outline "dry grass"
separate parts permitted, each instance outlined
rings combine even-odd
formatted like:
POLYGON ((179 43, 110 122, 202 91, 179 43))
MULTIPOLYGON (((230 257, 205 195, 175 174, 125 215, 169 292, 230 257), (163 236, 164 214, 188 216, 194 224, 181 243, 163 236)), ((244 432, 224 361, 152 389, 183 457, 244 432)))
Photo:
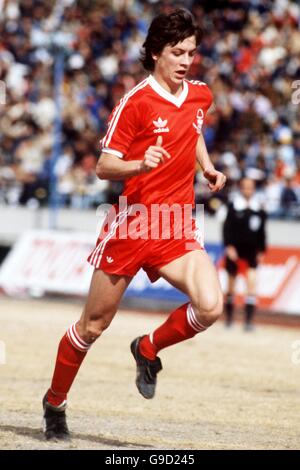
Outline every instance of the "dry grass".
POLYGON ((56 448, 91 449, 300 449, 300 367, 291 362, 292 342, 300 338, 300 329, 261 326, 253 333, 244 333, 238 324, 232 331, 225 330, 221 322, 194 339, 161 352, 164 370, 160 373, 157 394, 153 400, 146 401, 137 392, 134 383, 134 364, 129 351, 129 342, 137 335, 149 331, 162 321, 162 315, 144 315, 120 311, 111 327, 89 353, 69 396, 69 424, 74 436, 70 444, 52 444, 44 441, 41 431, 41 400, 51 378, 58 341, 69 324, 78 317, 81 309, 79 305, 50 301, 19 301, 0 298, 0 339, 6 343, 7 363, 0 366, 0 449, 45 449, 56 448))

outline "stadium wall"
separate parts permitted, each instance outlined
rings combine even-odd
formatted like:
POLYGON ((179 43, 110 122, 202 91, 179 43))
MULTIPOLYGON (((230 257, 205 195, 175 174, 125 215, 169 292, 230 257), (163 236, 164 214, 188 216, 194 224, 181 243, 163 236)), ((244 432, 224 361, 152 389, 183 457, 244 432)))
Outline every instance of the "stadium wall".
MULTIPOLYGON (((77 296, 86 296, 93 269, 84 261, 94 246, 102 220, 101 213, 96 218, 95 211, 60 211, 58 218, 58 230, 44 230, 49 220, 48 210, 32 211, 16 208, 9 211, 5 208, 5 227, 1 226, 2 243, 11 244, 13 248, 2 264, 0 270, 0 286, 7 294, 15 296, 31 295, 37 297, 47 294, 55 294, 77 296)), ((259 269, 258 276, 259 307, 270 312, 283 312, 294 315, 300 315, 300 291, 298 287, 300 283, 300 244, 299 223, 270 221, 268 225, 269 239, 269 248, 259 269)), ((164 304, 182 302, 186 300, 185 296, 162 279, 153 284, 149 282, 145 273, 141 270, 131 283, 126 294, 127 301, 133 306, 143 303, 146 305, 150 302, 158 308, 163 308, 164 304)), ((205 222, 205 243, 207 251, 218 268, 221 282, 225 290, 227 279, 223 266, 223 248, 220 240, 221 226, 219 221, 206 217, 205 222)), ((245 287, 244 276, 239 276, 237 284, 238 301, 242 303, 245 287)))

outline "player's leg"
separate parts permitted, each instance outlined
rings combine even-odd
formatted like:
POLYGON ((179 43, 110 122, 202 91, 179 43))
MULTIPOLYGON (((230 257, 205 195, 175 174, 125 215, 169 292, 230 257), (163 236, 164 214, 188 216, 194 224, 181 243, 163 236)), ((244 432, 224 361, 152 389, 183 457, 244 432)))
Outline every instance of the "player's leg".
POLYGON ((96 339, 100 337, 104 330, 108 328, 116 312, 122 297, 132 278, 133 277, 108 274, 101 270, 95 270, 93 275, 89 292, 85 307, 76 328, 78 333, 83 340, 88 343, 93 343, 96 339))
POLYGON ((222 313, 223 305, 223 296, 215 267, 205 251, 197 250, 186 254, 159 269, 159 274, 174 286, 188 295, 191 301, 183 305, 172 312, 165 322, 152 333, 136 339, 131 346, 133 354, 137 362, 138 370, 136 384, 141 394, 146 398, 153 398, 156 384, 156 374, 162 368, 157 353, 162 349, 192 337, 198 333, 205 330, 216 321, 222 313))
POLYGON ((250 267, 247 271, 246 277, 247 291, 247 295, 245 301, 245 330, 250 332, 253 328, 253 322, 256 310, 256 294, 257 272, 257 268, 250 267))
POLYGON ((45 433, 48 439, 53 437, 64 438, 67 432, 58 432, 58 427, 57 412, 64 413, 66 406, 67 395, 76 376, 83 360, 92 344, 110 324, 117 310, 120 300, 132 277, 112 275, 106 273, 101 270, 95 270, 93 275, 87 300, 83 313, 79 321, 71 326, 61 340, 59 345, 54 372, 50 388, 46 394, 44 400, 44 407, 45 411, 50 417, 50 424, 45 433))
POLYGON ((234 313, 234 302, 235 284, 237 272, 237 263, 226 257, 225 260, 225 269, 227 273, 228 281, 228 285, 227 292, 225 296, 224 308, 225 312, 225 322, 227 327, 230 327, 232 325, 234 313))
POLYGON ((58 352, 56 365, 51 387, 48 394, 48 400, 53 406, 57 406, 66 399, 67 394, 77 373, 81 363, 92 344, 110 324, 117 310, 121 298, 129 283, 132 278, 127 277, 107 274, 101 270, 95 270, 92 277, 90 288, 86 303, 81 317, 79 321, 71 326, 63 337, 60 344, 58 352))
POLYGON ((223 309, 223 296, 216 269, 208 255, 204 250, 197 250, 188 253, 159 269, 159 274, 175 287, 179 289, 186 294, 190 298, 190 302, 180 307, 173 312, 162 326, 155 330, 151 338, 156 352, 166 347, 191 337, 199 332, 203 331, 213 324, 220 316, 223 309))
POLYGON ((187 253, 159 269, 159 274, 171 284, 189 296, 195 314, 196 320, 206 327, 210 326, 218 319, 222 312, 223 308, 223 296, 216 269, 206 251, 202 250, 196 250, 187 253))

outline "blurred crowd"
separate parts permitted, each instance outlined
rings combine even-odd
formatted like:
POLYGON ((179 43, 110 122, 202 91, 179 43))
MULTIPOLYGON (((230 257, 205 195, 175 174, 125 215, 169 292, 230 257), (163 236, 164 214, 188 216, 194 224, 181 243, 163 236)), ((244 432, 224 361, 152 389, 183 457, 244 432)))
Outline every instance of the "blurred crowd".
POLYGON ((159 12, 167 12, 176 6, 184 6, 192 11, 203 28, 203 39, 190 73, 190 79, 199 79, 208 83, 214 93, 214 104, 206 120, 205 138, 212 159, 216 166, 227 174, 228 182, 225 190, 213 198, 207 190, 200 172, 196 172, 195 185, 197 203, 207 201, 207 211, 214 213, 244 175, 256 180, 258 188, 264 198, 267 212, 274 217, 300 218, 300 84, 297 80, 300 76, 300 8, 298 2, 290 0, 192 0, 188 1, 152 0, 62 0, 58 1, 22 0, 0 0, 0 204, 12 205, 37 203, 43 205, 48 204, 53 181, 56 181, 57 197, 56 202, 62 206, 81 208, 94 207, 103 202, 114 202, 122 188, 122 184, 97 180, 94 169, 99 155, 99 140, 104 135, 110 111, 122 96, 145 77, 145 73, 139 61, 140 50, 152 17, 159 12), (54 64, 58 55, 63 56, 64 72, 61 89, 62 129, 61 149, 55 160, 53 151, 55 139, 54 128, 56 109, 54 94, 54 64))

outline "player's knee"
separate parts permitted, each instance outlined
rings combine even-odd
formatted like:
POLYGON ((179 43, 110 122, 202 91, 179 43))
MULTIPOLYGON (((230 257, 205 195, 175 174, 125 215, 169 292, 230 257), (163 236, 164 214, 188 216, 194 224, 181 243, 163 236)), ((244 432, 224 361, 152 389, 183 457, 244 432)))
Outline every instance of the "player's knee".
POLYGON ((101 323, 102 324, 94 325, 87 325, 84 332, 84 337, 83 339, 89 343, 96 341, 101 335, 103 332, 108 326, 108 325, 101 323))
POLYGON ((209 326, 219 319, 223 311, 223 300, 221 296, 216 297, 207 297, 206 299, 202 299, 202 302, 197 302, 196 309, 196 316, 200 323, 206 326, 209 326))
POLYGON ((95 322, 87 322, 84 326, 82 330, 82 339, 87 342, 90 343, 96 341, 109 326, 111 322, 108 318, 101 318, 99 321, 95 322))

